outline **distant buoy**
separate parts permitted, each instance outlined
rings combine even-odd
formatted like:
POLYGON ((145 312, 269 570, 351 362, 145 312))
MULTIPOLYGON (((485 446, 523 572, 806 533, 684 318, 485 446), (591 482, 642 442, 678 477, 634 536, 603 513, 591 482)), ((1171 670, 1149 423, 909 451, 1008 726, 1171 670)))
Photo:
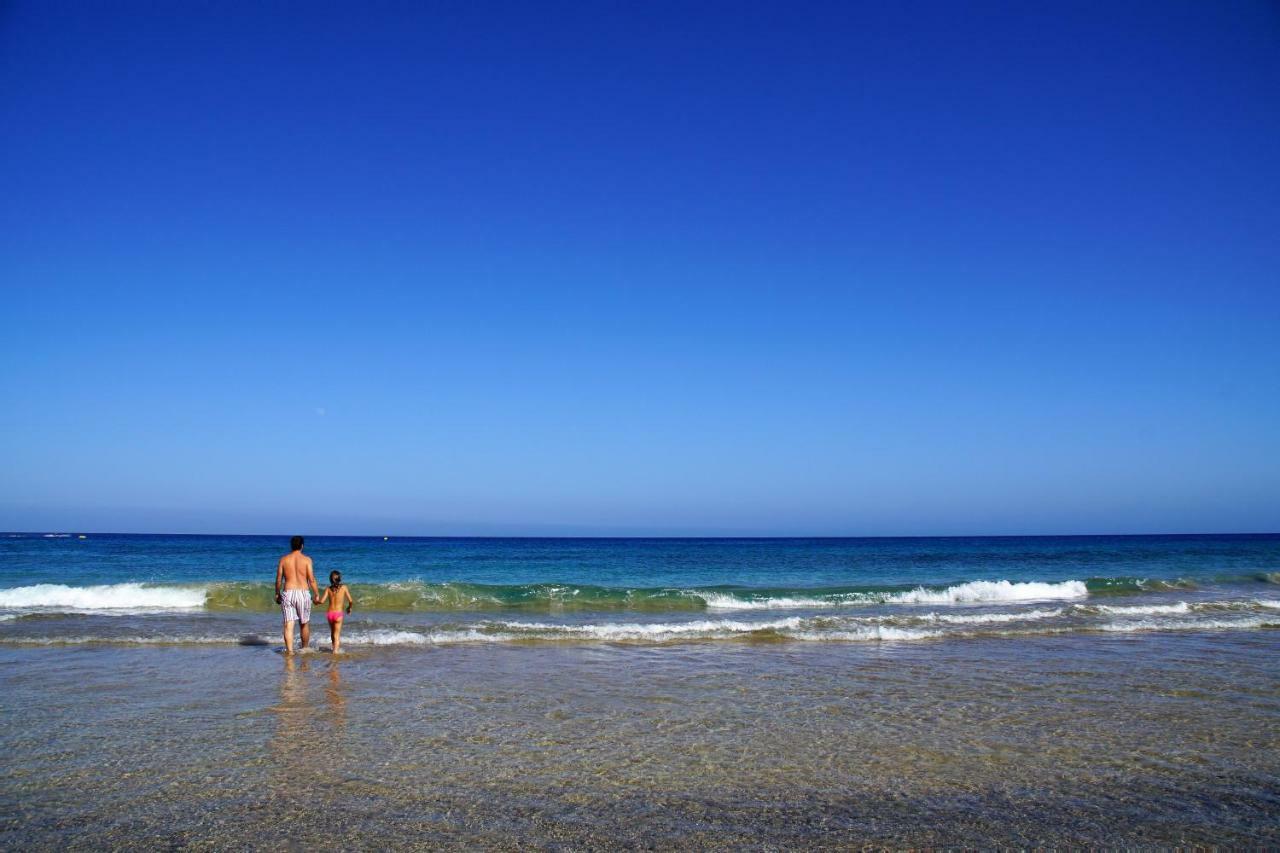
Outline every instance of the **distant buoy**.
POLYGON ((79 535, 78 538, 82 540, 88 538, 84 535, 79 535))
POLYGON ((388 541, 388 537, 385 536, 383 537, 384 541, 388 541))

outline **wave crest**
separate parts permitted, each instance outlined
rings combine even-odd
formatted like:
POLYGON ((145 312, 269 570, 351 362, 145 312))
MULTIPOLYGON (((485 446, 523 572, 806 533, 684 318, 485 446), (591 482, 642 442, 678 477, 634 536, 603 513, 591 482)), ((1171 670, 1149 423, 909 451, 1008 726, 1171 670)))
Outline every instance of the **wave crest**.
POLYGON ((128 610, 167 610, 203 608, 207 594, 204 587, 164 586, 139 583, 122 583, 118 584, 77 587, 59 584, 40 584, 0 590, 0 608, 18 609, 37 608, 83 611, 128 610))
MULTIPOLYGON (((1093 577, 1088 580, 1040 581, 979 580, 939 586, 895 587, 613 587, 585 584, 551 583, 516 584, 436 583, 415 580, 351 585, 361 611, 386 613, 473 612, 548 614, 593 613, 712 613, 742 611, 789 611, 853 612, 878 605, 947 607, 972 605, 997 607, 1045 602, 1071 602, 1074 607, 1105 615, 1177 614, 1206 607, 1223 607, 1222 603, 1174 601, 1167 603, 1101 604, 1122 589, 1145 595, 1187 588, 1180 582, 1153 583, 1130 578, 1117 578, 1105 584, 1093 577)), ((124 613, 204 608, 216 612, 276 612, 272 584, 257 582, 155 583, 129 582, 83 586, 48 583, 0 589, 0 611, 124 613)), ((994 622, 1015 620, 992 614, 978 617, 934 618, 938 622, 994 622)), ((1275 608, 1269 597, 1254 599, 1254 607, 1275 608)))
POLYGON ((916 604, 945 604, 1075 599, 1087 597, 1089 593, 1085 583, 1076 579, 1057 583, 1035 582, 1014 582, 1002 581, 974 581, 937 590, 920 587, 910 591, 888 596, 884 600, 891 603, 916 604))

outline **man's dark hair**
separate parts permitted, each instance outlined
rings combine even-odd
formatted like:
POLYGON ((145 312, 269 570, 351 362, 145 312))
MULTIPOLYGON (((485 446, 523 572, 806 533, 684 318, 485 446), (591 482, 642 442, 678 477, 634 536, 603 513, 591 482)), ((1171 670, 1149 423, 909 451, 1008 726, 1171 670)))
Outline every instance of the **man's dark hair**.
POLYGON ((304 538, 301 536, 293 536, 291 540, 291 547, 292 551, 300 551, 304 544, 304 538))

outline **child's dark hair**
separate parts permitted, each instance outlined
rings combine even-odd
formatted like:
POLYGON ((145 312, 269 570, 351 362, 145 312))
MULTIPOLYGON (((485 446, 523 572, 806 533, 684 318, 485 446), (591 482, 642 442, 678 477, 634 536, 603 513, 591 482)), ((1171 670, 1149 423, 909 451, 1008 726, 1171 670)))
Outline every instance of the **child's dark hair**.
POLYGON ((342 577, 340 572, 334 569, 330 574, 330 585, 332 589, 339 589, 342 585, 342 577))

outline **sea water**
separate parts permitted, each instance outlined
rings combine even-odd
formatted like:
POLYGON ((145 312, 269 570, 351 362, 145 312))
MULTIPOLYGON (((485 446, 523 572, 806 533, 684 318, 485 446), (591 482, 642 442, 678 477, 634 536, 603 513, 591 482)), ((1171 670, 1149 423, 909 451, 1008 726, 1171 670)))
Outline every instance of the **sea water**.
MULTIPOLYGON (((1024 637, 1047 633, 1265 629, 1280 622, 1280 535, 888 539, 468 539, 312 537, 307 546, 322 587, 331 569, 341 570, 358 603, 345 635, 349 646, 598 641, 660 644, 750 639, 807 642, 907 641, 978 636, 1024 637)), ((93 535, 46 533, 0 535, 0 644, 133 643, 228 644, 275 633, 273 585, 276 558, 287 548, 285 537, 93 535)))
POLYGON ((1231 844, 1268 847, 1280 837, 1280 536, 813 540, 672 540, 308 538, 322 585, 330 568, 342 569, 357 598, 339 657, 328 653, 328 627, 317 613, 309 652, 284 656, 271 580, 287 537, 113 536, 58 531, 0 538, 0 846, 40 849, 193 847, 732 848, 1231 844))

